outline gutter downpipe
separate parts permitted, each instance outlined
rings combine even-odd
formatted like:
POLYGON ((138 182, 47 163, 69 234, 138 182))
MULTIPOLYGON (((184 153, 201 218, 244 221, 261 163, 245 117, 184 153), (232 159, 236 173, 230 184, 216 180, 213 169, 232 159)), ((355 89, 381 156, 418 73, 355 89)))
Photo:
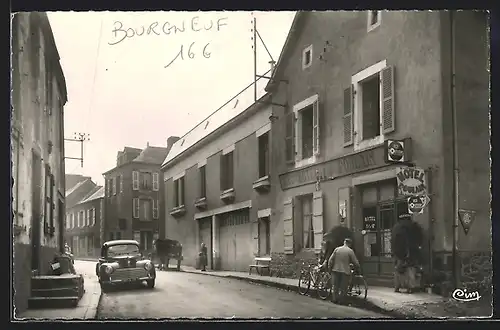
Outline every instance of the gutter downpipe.
POLYGON ((451 77, 451 102, 452 136, 452 142, 453 146, 452 150, 453 154, 453 245, 452 256, 453 278, 455 287, 458 287, 459 277, 457 272, 458 270, 458 245, 459 201, 459 170, 458 166, 459 162, 458 153, 458 134, 457 123, 456 100, 456 66, 455 45, 456 29, 455 13, 452 9, 450 12, 450 37, 451 77))

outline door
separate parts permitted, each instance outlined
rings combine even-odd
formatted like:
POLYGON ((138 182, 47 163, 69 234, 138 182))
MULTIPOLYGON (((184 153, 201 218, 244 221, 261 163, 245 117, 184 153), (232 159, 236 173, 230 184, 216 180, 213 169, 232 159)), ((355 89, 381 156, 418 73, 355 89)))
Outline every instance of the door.
POLYGON ((33 270, 39 270, 40 256, 41 230, 41 198, 42 186, 41 177, 42 165, 41 158, 37 154, 33 152, 32 155, 32 190, 31 197, 32 201, 31 234, 31 247, 32 251, 31 268, 33 270))
POLYGON ((269 217, 259 218, 258 227, 259 233, 258 237, 259 243, 259 256, 270 256, 270 221, 269 217))
POLYGON ((201 245, 201 243, 205 243, 207 250, 207 259, 208 257, 207 264, 209 269, 213 269, 212 256, 212 250, 213 252, 212 243, 212 217, 203 218, 198 220, 199 230, 199 245, 197 248, 199 252, 201 245))
POLYGON ((249 266, 253 261, 253 239, 251 229, 251 224, 249 218, 249 211, 247 209, 221 215, 219 235, 220 239, 220 246, 221 266, 222 270, 239 271, 247 271, 249 266))

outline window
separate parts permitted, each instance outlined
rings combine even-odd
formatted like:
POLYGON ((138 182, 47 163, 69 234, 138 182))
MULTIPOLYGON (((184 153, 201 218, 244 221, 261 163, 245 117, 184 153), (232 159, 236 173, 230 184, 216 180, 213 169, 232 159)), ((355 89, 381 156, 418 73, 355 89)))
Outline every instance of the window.
POLYGON ((117 194, 117 177, 113 177, 112 180, 112 194, 115 195, 117 194))
POLYGON ((200 187, 200 198, 205 198, 206 196, 206 166, 201 166, 199 169, 200 187))
POLYGON ((302 61, 302 68, 305 69, 311 66, 312 62, 312 53, 313 49, 312 45, 310 45, 303 50, 302 61))
POLYGON ((140 247, 142 251, 143 251, 152 250, 153 234, 151 231, 141 231, 140 234, 140 247))
POLYGON ((159 217, 159 205, 158 200, 153 200, 153 219, 158 219, 159 217))
POLYGON ((369 12, 368 10, 368 27, 367 25, 368 32, 374 29, 379 26, 380 26, 381 22, 381 11, 374 10, 370 10, 369 12))
POLYGON ((111 232, 109 234, 109 238, 110 242, 112 240, 114 240, 114 234, 115 233, 111 232))
POLYGON ((221 155, 220 179, 220 183, 221 191, 225 191, 229 189, 233 188, 233 164, 234 166, 233 159, 233 153, 232 151, 228 153, 221 155))
POLYGON ((127 228, 127 220, 122 218, 120 218, 119 221, 119 226, 120 230, 126 230, 127 228))
POLYGON ((84 212, 83 210, 79 212, 78 223, 78 227, 83 227, 84 223, 84 212))
POLYGON ((179 207, 184 205, 184 177, 180 177, 180 178, 174 181, 174 205, 175 207, 179 207))
POLYGON ((269 175, 269 133, 264 133, 264 134, 258 137, 259 159, 259 178, 261 178, 269 175))
POLYGON ((133 198, 133 218, 134 218, 138 219, 139 217, 140 207, 139 202, 139 198, 133 198))
POLYGON ((151 201, 149 200, 142 199, 141 201, 140 199, 141 211, 141 220, 146 221, 151 221, 151 213, 152 209, 151 205, 151 201))
POLYGON ((122 194, 123 192, 123 175, 119 175, 118 178, 118 185, 119 193, 122 194))
POLYGON ((152 174, 147 172, 141 172, 140 175, 140 189, 143 190, 151 190, 152 188, 152 174))
POLYGON ((112 195, 113 184, 113 180, 110 178, 109 177, 106 181, 106 193, 107 197, 111 197, 112 195))
POLYGON ((344 146, 348 146, 354 143, 354 150, 359 150, 374 146, 383 143, 385 134, 389 134, 395 130, 394 87, 394 71, 392 66, 387 66, 386 61, 384 60, 358 73, 352 77, 352 87, 344 90, 344 146))
POLYGON ((302 248, 315 248, 314 239, 313 216, 312 208, 313 206, 313 198, 312 194, 310 194, 299 197, 301 212, 300 216, 302 221, 302 234, 303 232, 301 243, 302 248))
MULTIPOLYGON (((55 182, 54 177, 51 173, 50 165, 45 165, 45 201, 44 206, 45 204, 44 212, 45 214, 44 219, 45 225, 50 228, 54 228, 54 210, 55 206, 53 193, 54 193, 55 182)), ((50 232, 46 234, 48 234, 52 231, 48 231, 50 232)))
POLYGON ((299 103, 294 106, 294 113, 296 117, 294 133, 296 132, 295 137, 295 149, 296 167, 307 165, 315 162, 315 156, 319 154, 319 110, 318 95, 315 95, 299 103))
POLYGON ((153 191, 159 191, 159 173, 153 173, 152 179, 153 181, 152 180, 152 185, 153 191))
POLYGON ((85 226, 90 226, 90 211, 92 210, 88 209, 87 208, 86 213, 85 226))
POLYGON ((139 190, 139 172, 137 171, 133 171, 132 174, 132 180, 133 190, 139 190))
POLYGON ((89 211, 91 211, 91 226, 94 226, 96 222, 96 215, 95 208, 93 208, 89 211))
POLYGON ((74 215, 72 212, 70 215, 70 228, 74 228, 75 226, 75 222, 74 215))
POLYGON ((295 126, 296 120, 295 113, 291 111, 287 107, 286 119, 285 126, 285 158, 287 163, 291 163, 295 162, 296 151, 295 150, 295 126))
POLYGON ((115 233, 115 239, 118 240, 122 239, 122 233, 119 231, 115 233))

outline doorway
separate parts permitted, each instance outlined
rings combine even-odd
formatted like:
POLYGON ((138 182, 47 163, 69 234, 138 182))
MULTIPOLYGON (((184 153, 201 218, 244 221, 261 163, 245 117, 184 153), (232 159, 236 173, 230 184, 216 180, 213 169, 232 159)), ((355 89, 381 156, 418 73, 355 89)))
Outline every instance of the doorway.
POLYGON ((212 254, 213 254, 212 249, 212 217, 207 217, 198 220, 199 230, 199 244, 197 248, 199 250, 201 243, 205 243, 207 250, 207 265, 209 269, 214 269, 212 254))
POLYGON ((269 217, 264 217, 259 219, 258 225, 259 235, 258 233, 259 247, 259 256, 270 256, 270 221, 269 217))
POLYGON ((41 157, 32 150, 32 182, 31 193, 32 207, 31 214, 32 212, 31 221, 31 251, 32 249, 31 266, 31 270, 39 270, 40 262, 41 227, 41 202, 42 184, 41 180, 42 164, 41 157))
POLYGON ((58 200, 58 226, 59 230, 58 234, 59 250, 62 253, 64 253, 64 231, 65 233, 64 226, 64 213, 65 209, 64 207, 64 203, 60 197, 58 200))

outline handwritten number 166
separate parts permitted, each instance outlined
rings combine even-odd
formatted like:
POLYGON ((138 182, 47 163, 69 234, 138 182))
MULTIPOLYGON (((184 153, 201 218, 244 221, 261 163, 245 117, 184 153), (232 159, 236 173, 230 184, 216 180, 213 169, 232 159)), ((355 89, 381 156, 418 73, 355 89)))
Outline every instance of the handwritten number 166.
MULTIPOLYGON (((184 56, 185 54, 184 49, 184 45, 181 45, 179 52, 176 55, 171 61, 171 62, 166 65, 165 68, 167 68, 171 65, 179 58, 184 61, 184 56)), ((195 43, 196 42, 192 42, 187 50, 187 56, 189 59, 193 59, 195 57, 195 53, 193 51, 193 47, 195 43)), ((211 43, 207 43, 202 50, 204 59, 205 58, 210 58, 211 54, 207 49, 210 44, 211 43)))

